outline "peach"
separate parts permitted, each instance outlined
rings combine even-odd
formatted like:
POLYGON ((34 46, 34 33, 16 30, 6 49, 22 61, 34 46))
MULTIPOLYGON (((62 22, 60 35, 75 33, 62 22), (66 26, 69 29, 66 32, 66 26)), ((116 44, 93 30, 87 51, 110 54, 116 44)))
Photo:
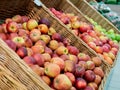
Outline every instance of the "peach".
POLYGON ((63 70, 65 66, 65 64, 64 60, 59 57, 53 57, 50 61, 53 63, 57 64, 59 66, 61 70, 63 70))
POLYGON ((47 64, 49 65, 45 65, 45 74, 48 76, 53 78, 59 75, 60 73, 60 68, 57 64, 51 63, 47 64))
POLYGON ((60 90, 69 90, 72 86, 72 84, 68 77, 64 74, 59 74, 58 76, 54 78, 53 84, 55 88, 55 89, 60 90))

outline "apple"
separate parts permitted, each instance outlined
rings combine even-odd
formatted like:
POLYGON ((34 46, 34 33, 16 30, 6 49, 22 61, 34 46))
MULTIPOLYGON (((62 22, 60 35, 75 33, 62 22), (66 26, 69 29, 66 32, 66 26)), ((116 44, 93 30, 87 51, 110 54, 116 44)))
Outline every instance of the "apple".
POLYGON ((64 60, 59 57, 53 57, 53 59, 52 57, 50 61, 53 63, 57 64, 60 68, 62 71, 64 69, 65 65, 65 64, 64 60))
POLYGON ((92 61, 94 62, 95 66, 101 66, 102 64, 102 60, 98 57, 92 57, 92 61))
POLYGON ((77 36, 79 35, 79 33, 78 29, 74 30, 76 29, 72 30, 72 33, 77 36))
POLYGON ((97 37, 96 32, 92 30, 88 30, 87 33, 92 37, 96 38, 97 37))
POLYGON ((49 35, 42 34, 41 36, 40 34, 40 40, 44 41, 47 45, 49 43, 51 39, 49 35))
POLYGON ((51 40, 49 43, 49 48, 53 49, 51 50, 56 50, 59 46, 59 45, 58 41, 54 40, 51 40))
POLYGON ((8 39, 12 40, 13 38, 18 37, 18 34, 16 33, 10 33, 8 39))
POLYGON ((49 29, 48 28, 46 24, 39 24, 38 26, 38 30, 39 29, 41 33, 46 34, 47 34, 49 29))
POLYGON ((92 82, 88 83, 88 87, 89 86, 93 88, 93 90, 98 90, 98 87, 96 83, 95 82, 92 82))
POLYGON ((56 53, 59 55, 68 54, 68 50, 65 46, 61 46, 56 49, 56 53))
POLYGON ((27 25, 26 25, 29 30, 36 29, 34 28, 38 27, 38 22, 34 19, 29 19, 27 23, 27 25))
POLYGON ((7 35, 6 37, 5 33, 0 33, 0 38, 5 41, 6 39, 7 41, 7 35))
POLYGON ((111 51, 109 52, 108 53, 109 57, 113 60, 115 60, 115 54, 111 51))
POLYGON ((75 70, 75 63, 74 62, 70 60, 66 60, 65 63, 64 72, 74 72, 75 70))
POLYGON ((53 40, 62 41, 62 36, 58 33, 54 33, 52 36, 52 38, 53 40))
POLYGON ((25 46, 28 47, 32 47, 33 45, 33 43, 31 39, 27 38, 25 41, 25 46))
POLYGON ((113 63, 112 57, 111 59, 109 56, 109 54, 104 52, 103 55, 104 60, 109 64, 112 65, 113 63))
POLYGON ((40 38, 41 32, 37 29, 32 29, 30 33, 30 38, 33 42, 37 42, 40 38))
POLYGON ((61 55, 60 58, 62 58, 64 61, 69 59, 69 56, 65 54, 61 55))
POLYGON ((46 45, 46 43, 44 41, 40 40, 39 39, 36 43, 35 41, 35 45, 42 45, 44 48, 46 45))
POLYGON ((5 24, 2 24, 4 34, 5 33, 7 33, 7 24, 3 23, 5 24))
POLYGON ((57 64, 51 63, 47 64, 49 65, 45 65, 45 74, 48 76, 53 78, 59 75, 60 73, 60 68, 57 64))
POLYGON ((81 61, 86 61, 90 60, 90 56, 84 53, 80 52, 77 56, 78 56, 78 60, 81 61))
POLYGON ((71 40, 67 38, 64 38, 63 41, 64 46, 66 46, 70 45, 71 40))
POLYGON ((25 41, 23 37, 21 37, 17 36, 19 37, 15 37, 11 40, 15 43, 16 43, 17 47, 21 47, 25 45, 25 41))
POLYGON ((28 65, 32 65, 30 64, 35 65, 37 63, 35 59, 31 56, 27 56, 23 58, 24 62, 28 64, 28 65))
POLYGON ((101 67, 95 67, 93 71, 94 71, 95 74, 100 76, 102 79, 104 77, 104 73, 101 67))
POLYGON ((51 58, 50 54, 48 53, 44 53, 42 54, 44 58, 45 63, 46 62, 50 62, 51 58))
POLYGON ((44 75, 44 68, 42 67, 37 66, 39 65, 32 65, 30 66, 33 71, 38 75, 40 76, 44 75))
POLYGON ((69 54, 69 56, 68 54, 69 60, 73 61, 75 63, 79 62, 78 61, 78 59, 76 55, 69 54))
POLYGON ((81 23, 79 29, 80 32, 83 33, 88 31, 88 27, 90 27, 86 24, 88 23, 82 22, 81 23))
POLYGON ((82 35, 81 33, 81 38, 84 42, 88 43, 93 41, 93 38, 89 35, 87 33, 83 33, 82 35))
POLYGON ((99 75, 95 75, 95 79, 94 81, 98 86, 100 84, 102 79, 99 75))
POLYGON ((89 47, 93 49, 94 51, 96 48, 96 44, 93 42, 88 42, 89 47))
POLYGON ((25 58, 23 57, 27 56, 28 52, 27 54, 27 49, 25 47, 22 47, 18 48, 19 49, 15 52, 22 58, 25 58))
POLYGON ((49 77, 44 75, 40 77, 42 78, 41 79, 48 85, 52 84, 51 83, 51 81, 49 77))
POLYGON ((78 64, 76 64, 75 67, 75 76, 78 77, 83 77, 83 76, 85 72, 85 68, 81 66, 78 64))
POLYGON ((64 74, 59 74, 58 76, 54 78, 53 83, 53 84, 55 88, 55 89, 60 90, 69 90, 72 86, 72 84, 69 78, 64 74))
POLYGON ((19 23, 22 21, 22 17, 20 15, 16 15, 12 17, 12 21, 19 23))
POLYGON ((80 61, 79 60, 78 65, 85 68, 86 69, 87 69, 87 65, 85 61, 80 61))
POLYGON ((75 85, 77 89, 78 90, 79 89, 83 89, 87 86, 87 82, 82 78, 77 78, 75 84, 75 85))
POLYGON ((4 26, 0 25, 0 33, 4 33, 3 27, 4 26))
POLYGON ((8 23, 14 21, 10 18, 6 18, 5 23, 8 24, 8 23))
POLYGON ((27 22, 28 22, 29 18, 30 17, 25 16, 21 16, 22 18, 22 22, 21 20, 22 23, 27 22))
POLYGON ((57 32, 55 30, 53 27, 50 27, 48 31, 48 35, 52 35, 57 32))
POLYGON ((111 47, 111 51, 116 55, 117 55, 118 49, 113 47, 112 49, 111 47))
POLYGON ((79 51, 75 46, 67 46, 68 51, 69 53, 74 55, 78 55, 79 51))
POLYGON ((43 24, 48 26, 46 27, 50 27, 50 21, 46 18, 42 18, 39 20, 39 24, 43 24))
POLYGON ((75 81, 75 75, 74 77, 73 73, 67 72, 64 74, 69 78, 73 85, 74 85, 75 81))
POLYGON ((94 89, 90 86, 85 86, 87 87, 83 89, 86 90, 96 90, 94 89))
POLYGON ((31 48, 27 47, 26 50, 27 48, 27 54, 28 56, 32 56, 33 54, 33 52, 31 48))
POLYGON ((87 69, 91 70, 95 68, 95 65, 93 61, 90 60, 86 62, 87 66, 87 69))
POLYGON ((36 61, 39 66, 43 66, 44 65, 44 61, 45 61, 43 56, 41 55, 43 54, 36 53, 38 54, 34 54, 33 57, 36 61))
POLYGON ((18 32, 18 24, 15 22, 9 22, 6 27, 8 32, 13 33, 18 32))
POLYGON ((80 22, 78 21, 74 21, 76 22, 72 22, 71 25, 73 29, 76 29, 80 27, 80 22))
POLYGON ((45 51, 43 46, 41 45, 35 45, 31 47, 32 50, 34 54, 39 53, 41 54, 45 52, 43 51, 45 51))
POLYGON ((72 86, 70 89, 71 90, 78 90, 76 88, 72 86))
POLYGON ((44 49, 45 53, 49 53, 51 56, 52 54, 53 53, 51 49, 47 47, 45 47, 45 51, 44 49))
POLYGON ((85 71, 84 77, 87 82, 93 82, 95 79, 95 74, 92 70, 89 70, 85 71))
POLYGON ((18 35, 21 36, 27 36, 27 33, 25 29, 18 29, 18 35))
POLYGON ((100 38, 100 39, 104 44, 107 43, 108 39, 108 37, 102 35, 98 37, 100 38))
POLYGON ((17 46, 16 45, 12 40, 5 40, 6 44, 13 50, 16 51, 17 46))
POLYGON ((27 22, 24 22, 22 25, 23 29, 27 30, 27 22))
POLYGON ((95 52, 96 50, 97 53, 101 53, 102 54, 103 52, 103 48, 100 46, 96 46, 95 52))

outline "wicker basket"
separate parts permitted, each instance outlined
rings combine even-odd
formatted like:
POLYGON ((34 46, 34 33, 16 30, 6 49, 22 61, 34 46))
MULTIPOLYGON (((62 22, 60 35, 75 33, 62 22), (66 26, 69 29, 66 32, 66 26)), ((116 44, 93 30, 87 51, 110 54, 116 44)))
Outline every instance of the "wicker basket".
POLYGON ((99 13, 96 9, 91 6, 88 2, 92 1, 98 3, 94 0, 86 0, 88 1, 84 0, 70 0, 81 12, 91 18, 100 25, 107 30, 113 29, 116 33, 120 34, 120 31, 107 19, 99 13))
MULTIPOLYGON (((21 7, 17 7, 17 4, 16 6, 17 8, 10 8, 10 6, 12 7, 13 5, 12 3, 8 3, 7 4, 8 0, 4 0, 4 2, 2 1, 0 1, 1 5, 0 6, 0 14, 1 12, 0 16, 2 20, 5 20, 5 18, 11 17, 17 14, 24 15, 26 15, 37 20, 38 20, 43 17, 48 18, 50 20, 52 28, 53 27, 59 33, 64 37, 69 38, 71 41, 71 45, 73 45, 77 47, 81 52, 84 52, 90 55, 91 57, 96 56, 98 55, 92 51, 82 42, 75 36, 74 35, 73 33, 68 30, 67 29, 62 23, 55 19, 55 17, 50 14, 49 11, 44 5, 41 7, 36 6, 31 0, 25 0, 20 6, 20 3, 16 2, 20 0, 18 0, 14 1, 21 7), (25 4, 27 5, 24 5, 25 4), (6 5, 8 6, 5 6, 6 5)), ((0 39, 0 58, 3 58, 0 62, 3 63, 6 68, 9 69, 9 70, 21 83, 27 87, 27 90, 51 90, 50 87, 45 84, 38 75, 37 75, 23 62, 15 52, 8 47, 4 41, 0 39)), ((108 75, 110 71, 110 67, 104 62, 102 63, 102 67, 105 73, 105 75, 100 85, 99 90, 103 90, 104 86, 107 76, 108 75)), ((11 2, 13 1, 15 0, 11 0, 11 2)), ((9 83, 8 85, 6 86, 9 86, 9 83)), ((23 88, 22 90, 24 90, 23 88)), ((11 85, 11 82, 10 84, 11 85)))
MULTIPOLYGON (((81 21, 86 21, 84 22, 90 23, 84 14, 76 7, 68 0, 61 0, 63 1, 59 0, 39 0, 48 8, 54 7, 55 8, 58 10, 64 11, 64 13, 71 13, 71 12, 78 16, 79 16, 79 17, 81 21)), ((87 47, 93 52, 97 54, 94 50, 89 47, 86 43, 84 43, 84 41, 79 38, 77 38, 86 45, 86 47, 87 47)), ((112 67, 114 67, 117 57, 117 56, 116 54, 116 59, 114 61, 113 65, 109 65, 112 67)), ((51 15, 53 15, 60 23, 61 21, 57 18, 56 18, 55 14, 54 16, 52 12, 51 11, 51 15)), ((107 26, 107 30, 111 29, 109 25, 107 26)), ((116 33, 120 33, 117 29, 115 31, 116 33)), ((104 57, 101 57, 103 61, 107 62, 102 58, 104 57)), ((104 24, 104 27, 106 27, 106 24, 104 24)), ((67 28, 65 24, 64 27, 66 27, 67 28)), ((103 25, 103 22, 102 23, 103 25)))

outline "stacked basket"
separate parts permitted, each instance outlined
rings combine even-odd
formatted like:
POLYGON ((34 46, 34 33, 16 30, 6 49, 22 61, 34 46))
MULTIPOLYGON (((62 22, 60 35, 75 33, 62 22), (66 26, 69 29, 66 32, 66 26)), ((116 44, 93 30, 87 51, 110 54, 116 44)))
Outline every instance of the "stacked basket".
MULTIPOLYGON (((0 39, 0 62, 1 68, 0 66, 1 76, 0 81, 2 85, 0 85, 0 89, 3 90, 7 90, 8 88, 12 88, 9 90, 46 90, 50 90, 50 87, 43 82, 40 77, 33 72, 20 58, 13 50, 8 47, 4 41, 0 39), (4 77, 6 78, 3 78, 4 77)), ((11 17, 17 14, 30 16, 29 17, 29 18, 33 18, 37 20, 37 22, 40 18, 44 17, 50 20, 51 24, 52 27, 55 28, 56 32, 60 33, 63 37, 68 38, 71 40, 71 45, 76 46, 79 50, 88 54, 92 57, 95 56, 97 56, 97 54, 91 50, 88 46, 79 39, 71 32, 60 22, 54 17, 44 5, 40 6, 35 5, 31 0, 11 0, 11 2, 10 4, 8 0, 3 0, 5 1, 0 1, 0 12, 1 14, 0 14, 1 20, 5 20, 6 18, 11 17)), ((108 75, 110 70, 108 65, 103 61, 102 66, 103 69, 105 73, 105 75, 99 87, 99 90, 103 90, 107 76, 108 75)), ((63 1, 61 5, 62 9, 69 12, 70 9, 71 11, 71 8, 68 8, 67 4, 65 4, 64 0, 63 1), (65 7, 62 6, 64 5, 65 7), (68 9, 65 8, 67 7, 68 9)), ((74 13, 80 15, 82 20, 86 20, 84 17, 77 12, 75 11, 74 13)), ((56 0, 58 2, 59 4, 58 0, 56 0)), ((52 2, 53 4, 55 3, 53 2, 52 2)))

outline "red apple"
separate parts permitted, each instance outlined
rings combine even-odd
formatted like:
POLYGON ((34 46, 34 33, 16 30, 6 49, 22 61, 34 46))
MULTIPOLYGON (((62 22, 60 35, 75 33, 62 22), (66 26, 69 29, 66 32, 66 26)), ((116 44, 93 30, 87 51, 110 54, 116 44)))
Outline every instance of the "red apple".
POLYGON ((61 55, 60 58, 62 58, 64 61, 69 59, 69 56, 65 54, 61 55))
POLYGON ((95 82, 91 82, 87 84, 89 85, 88 86, 92 87, 93 90, 98 90, 98 87, 96 83, 95 82))
POLYGON ((87 82, 82 78, 77 78, 75 84, 76 88, 79 89, 83 89, 87 86, 87 82))
POLYGON ((43 58, 42 54, 37 53, 39 54, 34 54, 33 57, 36 61, 39 66, 43 66, 44 64, 44 56, 43 58))
POLYGON ((89 25, 88 27, 87 23, 85 23, 81 22, 81 24, 79 28, 79 30, 81 33, 86 32, 89 30, 89 25))
POLYGON ((76 55, 69 54, 69 56, 68 54, 69 60, 73 61, 74 63, 78 63, 78 59, 76 55))
POLYGON ((87 69, 87 65, 85 61, 79 61, 78 64, 79 65, 82 67, 85 67, 83 68, 87 69))
POLYGON ((65 46, 61 46, 56 49, 56 53, 59 55, 68 54, 68 50, 65 46))
POLYGON ((62 41, 62 36, 58 33, 54 33, 52 36, 52 38, 53 40, 62 41))
POLYGON ((22 21, 22 17, 20 15, 16 15, 12 17, 12 20, 15 22, 20 23, 22 21))
POLYGON ((23 58, 24 62, 28 64, 29 65, 33 64, 31 65, 33 65, 37 63, 35 59, 31 56, 27 56, 23 58))
POLYGON ((78 55, 79 51, 75 46, 67 46, 68 51, 69 53, 74 55, 78 55))
POLYGON ((28 47, 32 47, 33 45, 33 43, 31 39, 27 38, 25 41, 25 46, 28 47))
POLYGON ((74 77, 73 73, 67 72, 64 74, 69 78, 73 85, 74 85, 75 81, 75 75, 74 77))
POLYGON ((86 62, 87 66, 87 69, 91 70, 95 68, 95 65, 93 61, 90 60, 86 62))
POLYGON ((0 33, 0 38, 5 41, 7 38, 8 37, 4 34, 6 33, 0 33))
POLYGON ((104 73, 101 67, 95 67, 93 71, 94 71, 95 74, 100 76, 102 79, 104 77, 104 73))
POLYGON ((90 86, 86 86, 88 87, 84 88, 84 90, 95 90, 90 86))
POLYGON ((46 53, 41 54, 43 55, 45 62, 50 62, 51 58, 50 54, 46 53))
POLYGON ((38 22, 34 19, 29 19, 27 23, 27 28, 30 30, 34 29, 38 26, 38 22))
POLYGON ((96 50, 97 53, 101 53, 102 55, 103 51, 103 48, 99 46, 96 46, 95 52, 96 50))
POLYGON ((89 42, 88 44, 90 47, 91 48, 95 50, 96 46, 97 45, 93 42, 89 42))
POLYGON ((43 51, 45 51, 43 46, 41 45, 35 45, 31 47, 32 50, 34 54, 39 53, 41 54, 45 52, 43 51))
POLYGON ((44 48, 46 46, 45 42, 41 40, 37 40, 39 41, 35 42, 35 45, 42 45, 44 48))
POLYGON ((42 78, 41 79, 48 85, 52 84, 51 83, 51 81, 49 77, 44 75, 40 77, 42 78))
POLYGON ((89 70, 88 70, 86 71, 85 72, 84 77, 87 82, 93 82, 95 79, 95 73, 93 71, 89 70))
POLYGON ((65 63, 64 72, 74 72, 75 70, 75 63, 74 62, 70 60, 66 60, 65 63))
POLYGON ((52 54, 53 53, 51 49, 47 47, 45 47, 45 53, 49 53, 51 56, 52 54))
POLYGON ((40 34, 40 40, 44 41, 47 45, 49 43, 51 39, 49 35, 42 34, 41 36, 40 34))
POLYGON ((3 23, 5 24, 2 24, 4 34, 5 33, 7 33, 7 24, 3 23))
POLYGON ((22 18, 22 23, 27 22, 28 22, 29 18, 26 16, 21 16, 22 18))
POLYGON ((15 22, 9 22, 6 27, 8 32, 12 33, 17 32, 18 32, 18 24, 15 22))
POLYGON ((10 33, 8 39, 12 40, 13 38, 18 37, 18 34, 16 33, 10 33))
POLYGON ((63 44, 66 46, 70 45, 71 40, 67 38, 64 38, 63 40, 63 44))
POLYGON ((49 48, 53 49, 51 50, 56 50, 59 46, 59 45, 58 41, 54 40, 51 40, 49 43, 49 48))
POLYGON ((79 35, 79 31, 77 30, 72 30, 72 33, 77 36, 79 35))
POLYGON ((78 60, 82 61, 86 61, 90 60, 90 56, 84 53, 81 53, 81 52, 76 56, 78 56, 78 60))
POLYGON ((102 64, 102 60, 98 57, 92 57, 92 61, 94 62, 95 66, 101 66, 102 64))
POLYGON ((28 56, 32 56, 33 54, 33 53, 32 49, 27 47, 26 50, 27 48, 27 54, 28 56))
POLYGON ((23 57, 27 56, 27 49, 24 47, 20 47, 17 51, 16 53, 22 58, 25 58, 23 57))
POLYGON ((12 40, 7 40, 5 41, 9 47, 15 51, 16 51, 17 46, 16 45, 12 40))
POLYGON ((37 42, 40 38, 41 32, 37 29, 33 29, 30 33, 30 38, 33 42, 37 42))
POLYGON ((85 68, 81 66, 78 64, 76 64, 75 67, 75 76, 78 77, 83 77, 83 76, 85 72, 85 68))

